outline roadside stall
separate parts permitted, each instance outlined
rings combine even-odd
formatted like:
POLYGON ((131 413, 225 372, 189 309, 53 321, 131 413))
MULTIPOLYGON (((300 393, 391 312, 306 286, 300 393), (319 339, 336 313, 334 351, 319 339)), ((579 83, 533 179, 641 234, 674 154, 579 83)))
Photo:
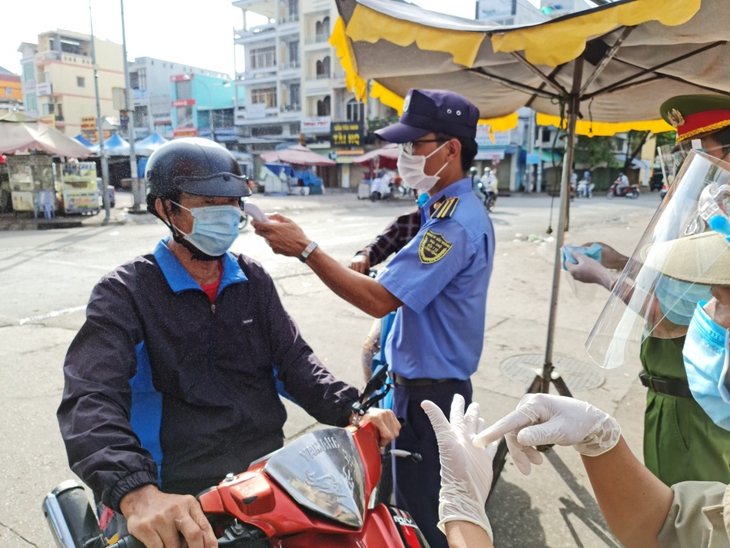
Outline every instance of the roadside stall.
POLYGON ((31 123, 0 121, 0 154, 5 154, 8 167, 8 175, 13 211, 37 212, 42 209, 51 214, 57 209, 57 195, 62 189, 62 174, 63 166, 62 162, 54 163, 53 157, 66 158, 86 158, 89 154, 89 149, 52 127, 41 123, 31 123))
POLYGON ((62 166, 61 186, 62 192, 63 209, 65 214, 81 214, 90 213, 95 214, 100 211, 100 192, 97 177, 96 163, 92 162, 69 162, 62 166))
POLYGON ((294 168, 293 178, 297 178, 298 185, 292 185, 290 179, 289 194, 298 194, 302 195, 311 194, 321 194, 322 184, 322 179, 316 176, 314 172, 305 168, 316 166, 320 166, 325 167, 338 165, 334 161, 329 159, 314 152, 305 146, 295 145, 287 148, 270 152, 262 153, 261 157, 265 162, 273 164, 281 163, 290 165, 294 168))

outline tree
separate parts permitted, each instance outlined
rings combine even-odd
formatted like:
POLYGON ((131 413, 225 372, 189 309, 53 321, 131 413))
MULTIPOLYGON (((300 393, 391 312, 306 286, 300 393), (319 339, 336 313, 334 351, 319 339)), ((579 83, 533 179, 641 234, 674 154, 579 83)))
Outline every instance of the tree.
POLYGON ((577 140, 574 157, 575 164, 587 164, 592 167, 603 165, 607 167, 617 167, 618 163, 615 157, 615 139, 612 137, 599 136, 591 137, 579 135, 577 140))

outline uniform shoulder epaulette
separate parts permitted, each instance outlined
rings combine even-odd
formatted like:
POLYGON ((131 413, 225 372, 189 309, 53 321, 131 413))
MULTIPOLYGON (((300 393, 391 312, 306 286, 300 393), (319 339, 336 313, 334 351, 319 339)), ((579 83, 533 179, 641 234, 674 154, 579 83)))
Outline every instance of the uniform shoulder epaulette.
POLYGON ((459 201, 459 197, 450 197, 443 202, 434 212, 431 216, 432 219, 447 219, 452 217, 459 201))

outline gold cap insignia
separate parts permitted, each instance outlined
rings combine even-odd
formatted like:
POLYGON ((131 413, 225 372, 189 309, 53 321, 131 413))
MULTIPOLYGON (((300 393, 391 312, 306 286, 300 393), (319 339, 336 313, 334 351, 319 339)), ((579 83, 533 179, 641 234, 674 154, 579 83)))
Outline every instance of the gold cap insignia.
POLYGON ((680 126, 684 125, 685 121, 681 113, 675 108, 667 113, 667 117, 668 117, 672 126, 676 128, 680 126))

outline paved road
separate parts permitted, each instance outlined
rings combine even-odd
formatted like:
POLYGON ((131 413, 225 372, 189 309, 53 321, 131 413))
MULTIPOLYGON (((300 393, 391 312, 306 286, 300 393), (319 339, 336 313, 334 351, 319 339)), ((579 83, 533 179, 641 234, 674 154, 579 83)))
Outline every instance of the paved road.
MULTIPOLYGON (((43 495, 59 482, 70 477, 54 415, 62 390, 61 366, 66 349, 83 320, 83 309, 93 285, 103 274, 137 254, 148 252, 167 229, 150 217, 124 214, 130 198, 120 193, 112 224, 102 227, 95 221, 80 228, 48 231, 0 232, 0 356, 0 441, 0 488, 4 495, 0 505, 0 548, 52 545, 39 508, 43 495)), ((483 358, 474 379, 475 393, 488 423, 514 408, 530 380, 529 360, 539 367, 544 350, 554 244, 543 239, 550 220, 551 199, 544 196, 501 197, 492 216, 498 244, 488 310, 483 358)), ((548 455, 548 463, 524 479, 509 462, 489 506, 498 546, 617 546, 603 523, 575 451, 560 448, 548 455)), ((275 279, 284 303, 315 350, 336 375, 360 386, 359 350, 372 319, 332 295, 301 262, 277 256, 248 228, 232 248, 260 260, 275 279)), ((607 295, 582 288, 575 293, 563 283, 556 332, 556 356, 565 358, 565 375, 576 388, 575 395, 587 399, 618 416, 631 447, 640 448, 642 392, 635 379, 638 363, 607 373, 589 365, 582 344, 607 295)), ((408 202, 370 203, 345 194, 316 197, 254 197, 265 211, 278 211, 297 220, 326 251, 344 263, 391 219, 413 206, 408 202)), ((626 253, 631 250, 660 201, 654 193, 634 201, 599 198, 573 202, 568 242, 575 244, 596 240, 607 241, 626 253)), ((312 418, 292 406, 285 434, 290 437, 315 426, 312 418)), ((552 213, 552 229, 557 230, 557 200, 552 213)))

